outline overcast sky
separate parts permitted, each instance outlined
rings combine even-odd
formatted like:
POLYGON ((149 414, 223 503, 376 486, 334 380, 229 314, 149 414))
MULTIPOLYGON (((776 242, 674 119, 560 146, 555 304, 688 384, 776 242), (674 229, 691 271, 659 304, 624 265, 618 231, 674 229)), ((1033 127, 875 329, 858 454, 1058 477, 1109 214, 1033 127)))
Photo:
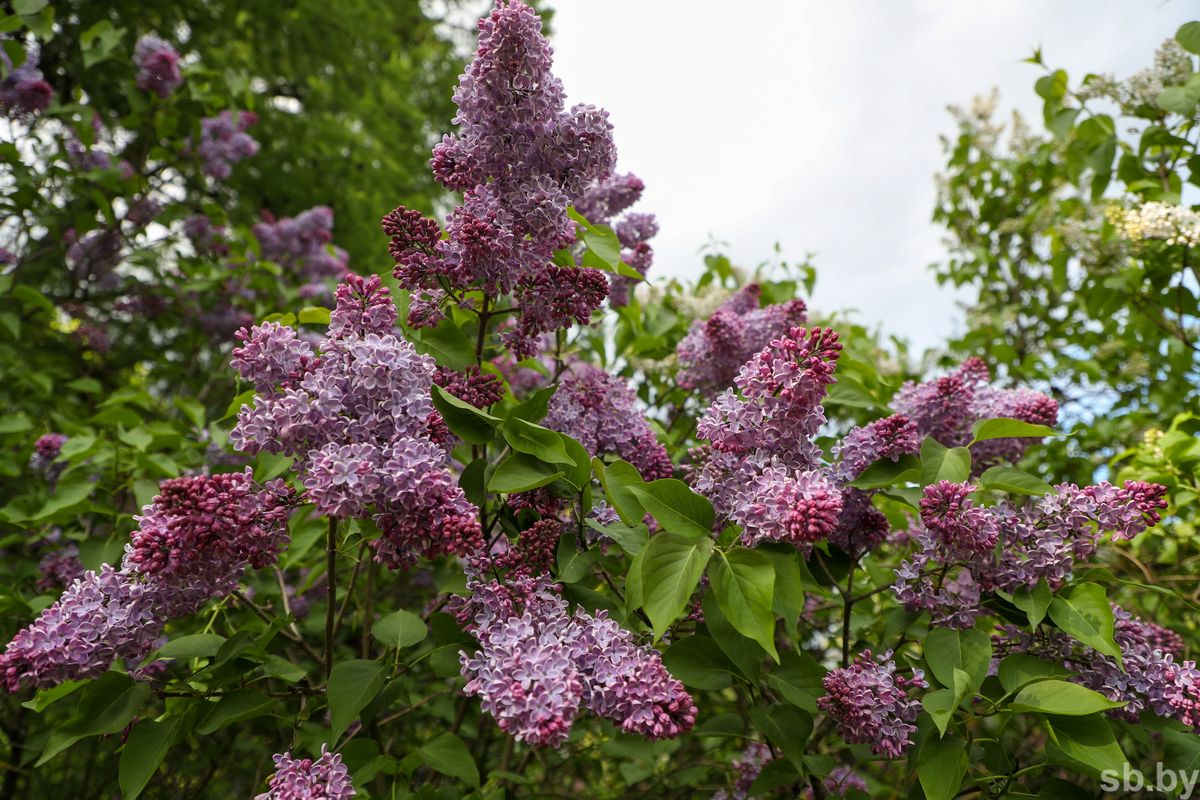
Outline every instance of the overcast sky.
POLYGON ((858 308, 860 319, 930 347, 956 330, 961 318, 953 292, 937 286, 927 265, 943 257, 942 232, 930 220, 934 199, 933 177, 942 164, 938 135, 953 131, 946 108, 998 87, 1003 119, 1014 105, 1037 124, 1041 107, 1031 88, 1040 68, 1021 62, 1040 44, 1048 65, 1067 69, 1073 82, 1087 72, 1112 72, 1121 78, 1150 65, 1156 46, 1200 11, 1196 4, 1150 0, 1016 0, 949 2, 945 0, 847 0, 843 2, 738 0, 557 0, 553 25, 556 69, 572 102, 589 102, 609 109, 620 154, 619 168, 640 175, 648 187, 638 208, 658 214, 662 230, 655 242, 655 275, 695 276, 701 268, 697 250, 712 237, 726 242, 733 261, 751 266, 770 257, 776 241, 793 260, 815 251, 819 277, 813 305, 824 310, 858 308))

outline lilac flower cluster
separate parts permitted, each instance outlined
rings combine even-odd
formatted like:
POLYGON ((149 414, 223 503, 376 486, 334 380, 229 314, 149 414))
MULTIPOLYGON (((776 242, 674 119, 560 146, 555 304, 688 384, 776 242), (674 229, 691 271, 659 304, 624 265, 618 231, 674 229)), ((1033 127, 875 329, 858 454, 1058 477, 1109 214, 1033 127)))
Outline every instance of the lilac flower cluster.
POLYGON ((958 628, 969 627, 980 613, 980 594, 994 591, 1013 592, 1034 587, 1044 578, 1052 589, 1062 585, 1070 575, 1075 561, 1093 555, 1101 534, 1112 533, 1118 540, 1131 538, 1157 523, 1165 504, 1165 487, 1133 480, 1118 488, 1106 482, 1083 488, 1068 483, 1057 486, 1054 493, 1016 503, 1007 501, 987 508, 976 506, 969 496, 975 491, 971 485, 942 482, 926 487, 921 506, 921 526, 912 533, 917 550, 897 568, 894 589, 902 604, 911 611, 930 611, 933 624, 958 628))
MULTIPOLYGON (((948 375, 922 384, 906 383, 895 396, 893 406, 915 423, 921 436, 930 436, 948 447, 965 446, 971 441, 971 425, 980 420, 999 417, 1015 418, 1030 423, 1052 426, 1057 423, 1058 407, 1055 401, 1043 394, 1027 388, 998 389, 989 385, 990 376, 986 366, 979 358, 969 358, 948 375)), ((1037 443, 1040 439, 1023 437, 989 440, 972 446, 973 468, 976 475, 992 465, 1017 462, 1029 446, 1037 443)))
POLYGON ((695 320, 676 350, 681 369, 677 377, 680 387, 710 395, 721 392, 732 384, 743 364, 777 337, 784 335, 793 327, 805 323, 807 306, 800 299, 760 308, 761 286, 749 283, 721 305, 706 321, 695 320))
POLYGON ((74 275, 81 279, 89 279, 101 286, 109 286, 117 279, 114 270, 121 258, 123 241, 119 228, 102 227, 90 231, 79 238, 71 242, 66 254, 67 260, 74 270, 74 275))
POLYGON ((333 210, 325 206, 316 206, 293 217, 284 217, 277 220, 268 212, 263 212, 263 221, 253 226, 253 231, 260 244, 262 257, 294 271, 303 281, 316 282, 329 277, 340 278, 346 273, 348 256, 343 249, 331 246, 334 217, 333 210))
POLYGON ((712 800, 747 800, 751 799, 750 789, 766 764, 774 760, 770 747, 763 742, 752 741, 747 743, 741 754, 733 760, 732 764, 735 774, 734 786, 729 790, 719 790, 713 794, 712 800))
POLYGON ((35 442, 33 452, 30 457, 29 466, 32 471, 45 477, 49 480, 56 470, 61 472, 61 465, 56 465, 55 462, 59 456, 62 447, 68 439, 66 435, 59 433, 50 433, 40 436, 35 442))
POLYGON ((673 471, 671 460, 664 446, 659 442, 639 408, 636 394, 624 380, 597 367, 581 362, 574 362, 565 372, 550 402, 542 425, 566 434, 579 441, 592 457, 607 454, 616 455, 635 465, 645 480, 670 477, 673 471))
POLYGON ((432 167, 435 178, 450 190, 464 192, 463 204, 451 212, 444 240, 436 224, 401 206, 383 220, 401 285, 415 292, 409 323, 420 326, 437 324, 446 295, 458 302, 466 289, 481 289, 489 307, 501 296, 510 294, 519 313, 505 340, 522 358, 533 354, 542 333, 587 321, 609 292, 607 277, 595 269, 554 265, 554 253, 575 241, 575 227, 566 210, 592 184, 611 175, 616 156, 607 114, 593 106, 577 105, 565 111, 562 83, 551 73, 552 52, 534 10, 518 0, 499 0, 490 16, 480 21, 478 48, 455 93, 459 133, 447 136, 433 149, 432 167))
POLYGON ((162 98, 170 96, 182 83, 182 77, 179 66, 179 54, 170 43, 152 34, 145 34, 137 41, 132 62, 137 69, 136 82, 138 87, 145 91, 152 91, 162 98))
POLYGON ((320 757, 315 760, 306 758, 300 759, 293 758, 290 752, 274 755, 276 771, 268 781, 268 791, 257 795, 254 800, 348 800, 356 795, 348 771, 339 754, 329 752, 323 744, 320 757))
POLYGON ((50 84, 44 80, 42 74, 38 68, 38 52, 34 49, 26 49, 24 62, 14 69, 12 61, 5 49, 0 47, 0 63, 4 68, 5 77, 0 82, 0 112, 12 119, 27 119, 49 107, 54 93, 50 84))
POLYGON ((201 121, 201 135, 196 151, 202 161, 204 173, 220 181, 231 177, 233 165, 255 155, 259 148, 259 143, 247 133, 247 129, 257 123, 257 116, 250 112, 232 112, 226 109, 216 116, 205 118, 201 121))
POLYGON ((849 667, 831 670, 822 681, 827 694, 817 700, 818 707, 832 718, 838 732, 846 742, 853 744, 869 744, 876 755, 894 759, 902 756, 913 743, 911 736, 916 730, 915 721, 921 710, 921 702, 907 695, 909 690, 927 687, 922 671, 917 668, 909 679, 898 674, 890 650, 875 659, 869 650, 860 654, 849 667))
POLYGON ((464 371, 457 371, 447 367, 438 366, 434 376, 434 383, 456 397, 480 409, 486 408, 500 401, 504 395, 504 382, 498 375, 481 372, 478 367, 471 367, 464 371))
POLYGON ((785 335, 773 340, 744 365, 734 381, 741 395, 730 389, 717 397, 698 423, 697 435, 710 440, 711 447, 691 475, 695 489, 709 497, 720 516, 743 526, 742 541, 750 547, 762 541, 789 542, 802 550, 836 530, 843 507, 842 492, 835 478, 821 465, 821 452, 812 440, 825 420, 821 400, 831 382, 841 347, 836 333, 827 329, 793 328, 785 335))
POLYGON ((86 572, 79 558, 78 547, 72 543, 68 543, 45 553, 39 561, 39 569, 41 576, 37 583, 39 590, 48 591, 67 588, 86 572))
POLYGON ((183 227, 184 233, 191 243, 197 254, 221 256, 227 255, 229 251, 225 227, 215 225, 207 215, 197 214, 188 217, 184 220, 183 227))
POLYGON ((437 439, 445 427, 432 406, 430 391, 434 375, 433 359, 417 354, 409 343, 395 335, 396 309, 377 275, 366 278, 350 274, 339 286, 329 329, 315 350, 292 329, 269 322, 238 333, 244 345, 234 351, 233 365, 242 377, 253 382, 258 394, 255 404, 243 406, 230 438, 236 449, 252 454, 262 451, 297 456, 296 470, 319 512, 338 518, 372 516, 384 534, 372 542, 377 559, 394 568, 409 566, 421 557, 447 553, 465 555, 478 547, 481 535, 475 513, 447 466, 447 452, 437 439))
POLYGON ((601 612, 595 617, 577 608, 572 615, 547 574, 533 578, 518 578, 505 584, 472 579, 468 585, 473 594, 460 615, 474 633, 481 647, 475 654, 460 654, 466 695, 480 697, 483 709, 494 716, 501 728, 526 744, 557 747, 563 743, 582 707, 615 723, 624 731, 653 739, 672 738, 692 728, 697 711, 683 685, 667 673, 657 650, 635 644, 630 634, 601 612))
POLYGON ((11 693, 23 683, 42 688, 67 680, 98 677, 117 659, 139 661, 155 647, 168 620, 196 612, 207 600, 231 592, 246 566, 262 567, 271 561, 287 537, 286 518, 294 500, 280 481, 257 488, 247 473, 178 479, 162 484, 163 493, 144 509, 120 570, 105 565, 99 572, 88 571, 65 591, 56 603, 44 609, 37 620, 14 637, 0 659, 0 679, 11 693), (232 530, 226 523, 235 519, 240 526, 232 530))
POLYGON ((1040 630, 1036 633, 1005 624, 994 638, 998 654, 1025 652, 1062 663, 1075 673, 1074 680, 1125 706, 1109 711, 1113 716, 1134 722, 1145 708, 1162 717, 1176 720, 1200 733, 1200 671, 1193 660, 1182 660, 1183 639, 1173 631, 1135 617, 1118 606, 1113 606, 1115 643, 1121 648, 1122 664, 1086 646, 1057 630, 1040 630))
MULTIPOLYGON (((631 212, 614 223, 615 218, 639 200, 645 186, 641 179, 631 173, 615 174, 590 186, 575 203, 576 210, 594 225, 612 225, 622 247, 621 260, 645 276, 652 264, 653 253, 648 241, 658 233, 658 224, 653 214, 631 212)), ((635 280, 624 276, 617 276, 612 281, 610 292, 610 304, 615 307, 626 306, 635 280)))

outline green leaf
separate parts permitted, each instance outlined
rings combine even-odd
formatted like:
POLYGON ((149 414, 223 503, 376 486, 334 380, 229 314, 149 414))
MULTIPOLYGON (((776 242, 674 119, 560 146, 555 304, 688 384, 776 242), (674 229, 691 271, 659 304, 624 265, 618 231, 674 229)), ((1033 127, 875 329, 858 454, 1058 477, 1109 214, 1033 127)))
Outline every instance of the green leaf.
POLYGON ((919 781, 927 800, 952 800, 957 794, 967 770, 968 760, 965 741, 956 735, 939 737, 929 736, 924 742, 916 760, 916 764, 919 781))
POLYGON ((616 543, 623 550, 631 556, 635 556, 642 551, 647 543, 649 534, 646 524, 640 524, 631 527, 617 521, 604 526, 594 519, 589 518, 584 521, 590 527, 616 543))
POLYGON ((1175 35, 1176 41, 1187 51, 1194 54, 1200 54, 1200 22, 1192 21, 1183 24, 1178 30, 1175 35))
POLYGON ((680 639, 669 646, 662 655, 664 665, 670 673, 691 688, 706 691, 720 690, 729 686, 734 678, 734 668, 719 647, 711 637, 696 634, 680 639))
POLYGON ((209 658, 215 656, 226 638, 216 634, 190 634, 171 640, 158 649, 155 657, 168 659, 209 658))
POLYGON ((1039 478, 1026 472, 1015 468, 1003 466, 996 466, 988 469, 979 478, 979 483, 983 488, 996 491, 1004 491, 1009 493, 1033 496, 1043 496, 1054 492, 1053 486, 1039 478))
POLYGON ((321 306, 308 306, 301 309, 298 313, 298 321, 302 324, 329 325, 331 320, 331 309, 321 306))
POLYGON ((762 669, 762 663, 766 656, 765 651, 756 643, 737 632, 725 618, 712 592, 706 592, 702 600, 702 607, 705 628, 722 651, 737 670, 748 682, 757 683, 762 669))
POLYGON ((667 478, 636 486, 629 486, 629 490, 649 513, 669 532, 689 537, 710 538, 715 517, 711 501, 693 491, 679 479, 667 478))
POLYGON ((379 661, 351 660, 335 664, 330 675, 326 688, 332 727, 331 743, 336 743, 352 722, 358 717, 359 713, 375 696, 383 686, 385 667, 379 661))
POLYGON ((151 692, 150 685, 144 682, 136 682, 125 676, 110 671, 94 681, 84 689, 74 715, 59 726, 51 733, 35 766, 40 766, 82 739, 91 736, 118 733, 127 726, 150 697, 151 692))
POLYGON ((1045 578, 1041 578, 1037 584, 1031 589, 1024 587, 1013 593, 1012 602, 1018 608, 1026 612, 1031 629, 1036 628, 1044 619, 1052 601, 1052 592, 1045 578))
POLYGON ((540 388, 522 402, 511 408, 508 414, 508 419, 520 419, 530 422, 535 423, 543 419, 548 410, 548 404, 557 389, 557 385, 540 388))
POLYGON ((914 456, 909 453, 894 461, 886 458, 875 462, 865 468, 849 485, 863 490, 881 488, 909 482, 914 482, 920 478, 921 462, 914 456))
POLYGON ((594 549, 581 551, 577 547, 575 534, 568 532, 561 535, 557 548, 557 577, 561 583, 577 583, 590 573, 591 567, 600 556, 599 551, 594 549))
POLYGON ((493 438, 495 431, 501 420, 454 396, 437 385, 431 387, 433 404, 445 421, 450 430, 468 444, 482 444, 488 442, 493 438))
POLYGON ((926 486, 942 481, 961 483, 966 481, 970 478, 971 462, 970 451, 965 447, 948 448, 931 437, 926 437, 921 446, 921 485, 926 486))
POLYGON ((944 688, 927 692, 922 699, 922 706, 934 722, 940 736, 944 736, 950 721, 960 702, 954 689, 944 688))
POLYGON ((521 453, 512 453, 497 467, 488 484, 489 491, 509 494, 523 492, 549 484, 563 477, 565 473, 561 470, 555 470, 534 457, 521 453))
POLYGON ((644 609, 653 624, 655 640, 660 639, 665 631, 681 614, 690 600, 713 550, 713 541, 707 538, 689 539, 672 533, 664 532, 651 537, 646 548, 639 557, 642 559, 641 582, 644 609))
POLYGON ((1018 653, 1007 656, 999 664, 998 677, 1005 691, 1011 693, 1028 684, 1050 678, 1066 677, 1071 673, 1063 666, 1044 661, 1031 655, 1018 653))
POLYGON ((14 13, 24 16, 36 14, 48 5, 48 0, 14 0, 12 6, 14 13))
POLYGON ((414 645, 424 640, 428 634, 428 629, 423 620, 418 615, 402 609, 385 615, 375 622, 372 627, 372 634, 375 638, 389 647, 402 648, 414 645))
POLYGON ((546 463, 574 466, 575 461, 568 455, 564 446, 561 434, 518 418, 511 417, 504 422, 502 431, 505 439, 513 450, 530 455, 546 463))
POLYGON ((973 692, 981 685, 987 674, 992 655, 991 636, 977 629, 956 630, 945 628, 934 628, 925 638, 923 647, 926 661, 933 675, 944 688, 955 689, 955 669, 961 670, 969 676, 968 689, 973 692))
POLYGON ((446 732, 423 744, 418 752, 423 762, 432 769, 442 774, 456 778, 477 789, 480 787, 480 777, 474 761, 465 744, 454 733, 446 732))
POLYGON ((1028 684, 1020 690, 1013 702, 1012 708, 1017 711, 1029 711, 1070 716, 1081 716, 1125 706, 1124 702, 1113 702, 1099 693, 1078 684, 1056 679, 1049 679, 1028 684))
POLYGON ((782 654, 781 664, 767 675, 767 683, 782 695, 785 700, 811 713, 817 713, 816 699, 826 693, 822 684, 826 671, 810 654, 794 651, 787 651, 782 654))
POLYGON ((712 590, 725 617, 738 632, 757 642, 778 662, 779 656, 775 646, 775 621, 773 606, 775 571, 771 561, 765 556, 745 547, 737 547, 728 552, 717 550, 716 557, 709 561, 708 570, 712 590))
POLYGON ((145 720, 137 724, 130 733, 122 751, 119 762, 119 785, 123 800, 136 800, 155 774, 173 743, 183 721, 183 717, 175 716, 162 721, 145 720))
POLYGON ((968 446, 984 441, 1005 438, 1040 438, 1059 435, 1057 431, 1044 425, 1029 423, 1018 419, 1008 418, 990 418, 975 422, 972 427, 973 438, 968 446))
POLYGON ((447 318, 433 328, 420 329, 420 336, 412 336, 412 343, 419 352, 433 357, 438 364, 460 371, 476 365, 475 347, 462 330, 452 319, 447 318))
POLYGON ((798 770, 804 771, 804 756, 808 739, 812 732, 813 726, 812 716, 794 705, 775 706, 771 711, 766 712, 756 707, 750 709, 749 713, 754 726, 776 746, 798 770))
POLYGON ((1069 635, 1099 652, 1114 658, 1121 665, 1121 650, 1114 640, 1114 619, 1111 606, 1102 587, 1093 583, 1083 583, 1076 585, 1053 599, 1049 608, 1049 615, 1056 625, 1069 635))
POLYGON ((1053 761, 1082 769, 1093 775, 1109 770, 1120 772, 1126 760, 1108 722, 1102 714, 1085 716, 1046 716, 1052 743, 1046 746, 1047 756, 1053 761))
POLYGON ((803 575, 801 571, 802 561, 798 552, 789 547, 790 552, 762 549, 756 550, 771 561, 775 572, 774 593, 772 608, 775 613, 782 617, 786 633, 794 641, 798 641, 797 623, 804 609, 803 575))
POLYGON ((35 515, 34 519, 43 520, 54 516, 59 513, 72 509, 82 504, 92 493, 96 485, 87 475, 75 475, 68 479, 61 481, 56 488, 55 492, 35 515))
POLYGON ((260 692, 246 689, 221 698, 205 715, 195 729, 198 734, 208 735, 226 726, 249 719, 271 713, 275 704, 275 700, 260 692))
POLYGON ((27 431, 32 428, 32 424, 28 417, 20 414, 10 414, 0 418, 0 434, 6 434, 17 433, 27 431))
POLYGON ((632 490, 636 487, 642 487, 644 483, 637 469, 624 460, 617 460, 607 465, 597 457, 592 460, 593 468, 604 489, 608 502, 617 512, 622 521, 628 526, 642 525, 646 511, 632 490))

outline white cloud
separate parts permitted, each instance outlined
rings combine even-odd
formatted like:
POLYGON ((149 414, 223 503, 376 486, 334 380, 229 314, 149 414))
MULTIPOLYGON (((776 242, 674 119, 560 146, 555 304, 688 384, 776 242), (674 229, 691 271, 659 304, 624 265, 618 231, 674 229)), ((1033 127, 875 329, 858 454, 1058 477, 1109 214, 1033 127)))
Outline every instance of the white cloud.
POLYGON ((648 186, 639 208, 659 214, 662 232, 655 242, 657 275, 695 275, 701 266, 696 252, 711 236, 729 243, 728 253, 738 263, 752 265, 769 258, 776 241, 793 260, 815 250, 819 279, 814 305, 823 309, 858 308, 863 320, 912 339, 918 346, 932 346, 951 333, 960 317, 952 291, 938 288, 927 264, 943 258, 942 233, 930 220, 934 200, 933 177, 942 164, 938 136, 952 128, 944 107, 999 87, 1003 109, 1016 107, 1036 121, 1041 115, 1032 87, 1039 68, 1021 62, 1040 44, 1048 63, 1077 77, 1091 70, 1127 75, 1150 64, 1155 47, 1192 16, 1184 3, 1131 3, 1120 0, 997 0, 951 4, 943 0, 815 2, 680 0, 558 0, 553 23, 556 67, 571 100, 607 107, 615 124, 622 169, 637 172, 648 186))

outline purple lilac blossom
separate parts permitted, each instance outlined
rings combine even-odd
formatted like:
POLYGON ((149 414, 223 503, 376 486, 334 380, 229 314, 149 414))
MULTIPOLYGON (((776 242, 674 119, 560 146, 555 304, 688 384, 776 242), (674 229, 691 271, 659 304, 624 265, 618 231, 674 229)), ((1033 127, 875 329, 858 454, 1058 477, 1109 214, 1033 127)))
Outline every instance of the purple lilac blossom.
POLYGON ((788 542, 804 550, 836 529, 843 505, 841 488, 821 464, 821 452, 812 441, 825 419, 821 401, 831 382, 841 347, 836 333, 827 329, 793 328, 785 335, 773 340, 744 365, 734 381, 741 395, 730 389, 719 395, 698 422, 697 435, 712 442, 691 476, 694 487, 711 500, 720 517, 743 525, 742 542, 751 546, 766 540, 788 542))
POLYGON ((336 306, 326 335, 316 349, 301 340, 294 330, 270 322, 239 333, 243 346, 234 350, 233 366, 259 392, 255 404, 243 406, 230 439, 236 449, 251 454, 263 451, 295 456, 301 481, 321 513, 341 517, 373 517, 384 534, 372 542, 378 560, 394 568, 410 566, 420 558, 446 553, 465 555, 478 547, 480 533, 477 515, 448 469, 444 425, 432 406, 430 391, 436 371, 431 357, 418 355, 409 343, 395 335, 396 309, 377 275, 366 278, 350 274, 338 288, 336 306))
POLYGON ((348 771, 339 754, 328 752, 327 747, 322 745, 321 756, 315 760, 307 758, 294 759, 289 751, 273 756, 276 771, 268 781, 268 791, 257 795, 254 800, 348 800, 356 795, 348 771))
POLYGON ((230 250, 226 238, 226 228, 214 225, 210 218, 202 214, 196 214, 185 219, 183 225, 184 232, 198 255, 226 256, 230 250))
POLYGON ((603 272, 588 268, 555 266, 553 254, 575 242, 575 225, 567 215, 567 207, 580 198, 588 186, 611 175, 616 156, 606 112, 584 104, 565 110, 562 83, 551 73, 552 49, 542 33, 540 17, 528 6, 516 0, 499 0, 490 16, 480 21, 478 47, 454 94, 459 130, 434 147, 431 164, 435 178, 450 190, 464 192, 463 204, 450 214, 443 240, 437 225, 402 207, 386 216, 383 223, 397 264, 395 274, 403 287, 415 292, 409 323, 420 326, 437 324, 441 303, 451 294, 478 287, 492 308, 500 296, 512 295, 512 306, 521 310, 505 334, 506 342, 522 357, 532 356, 543 334, 575 323, 586 324, 607 295, 610 286, 603 272))
POLYGON ((793 300, 785 303, 759 307, 761 288, 758 284, 749 284, 741 289, 717 309, 707 321, 695 320, 676 350, 680 366, 678 381, 683 388, 698 391, 707 396, 715 395, 731 385, 743 364, 773 340, 806 321, 806 307, 802 300, 793 300))
POLYGON ((722 789, 714 793, 712 800, 747 800, 751 798, 750 789, 766 764, 774 760, 770 747, 764 743, 752 741, 747 743, 741 754, 732 761, 735 777, 734 784, 729 791, 722 789))
POLYGON ((0 48, 0 62, 4 66, 5 77, 0 82, 0 112, 11 119, 26 120, 49 107, 54 95, 53 88, 44 80, 41 71, 37 68, 39 59, 37 49, 26 49, 24 62, 14 69, 11 59, 4 48, 0 48))
POLYGON ((1116 539, 1132 538, 1160 520, 1159 511, 1165 507, 1165 487, 1132 480, 1119 488, 1106 482, 1083 488, 1070 484, 1058 485, 1054 493, 1018 502, 1004 502, 988 507, 975 506, 968 496, 975 490, 968 484, 941 483, 926 487, 921 511, 922 525, 911 533, 916 546, 914 553, 900 564, 894 588, 898 599, 909 611, 930 611, 933 624, 958 628, 969 627, 980 613, 981 592, 1031 590, 1043 579, 1054 590, 1070 577, 1075 561, 1091 557, 1102 534, 1111 532, 1116 539))
MULTIPOLYGON (((922 384, 906 383, 894 398, 893 407, 916 424, 921 436, 930 436, 948 447, 966 446, 972 439, 972 425, 977 421, 998 417, 1015 418, 1029 423, 1053 426, 1058 422, 1058 403, 1045 395, 1027 388, 999 389, 989 385, 989 372, 982 360, 973 357, 966 360, 954 371, 945 376, 922 384)), ((977 475, 990 466, 1018 461, 1029 446, 1040 441, 1036 436, 987 440, 971 447, 973 473, 977 475)))
POLYGON ((592 456, 615 455, 633 464, 646 481, 670 477, 673 471, 670 458, 643 415, 635 393, 625 380, 597 367, 581 362, 574 362, 565 372, 554 395, 550 398, 547 414, 540 424, 576 439, 592 456))
POLYGON ((831 670, 822 681, 827 694, 817 700, 818 707, 830 716, 843 739, 849 744, 869 744, 874 754, 892 759, 901 758, 913 742, 911 736, 916 730, 915 721, 921 710, 921 702, 908 695, 907 690, 927 687, 922 671, 917 668, 909 679, 899 675, 890 650, 875 660, 868 649, 860 654, 849 667, 831 670))
POLYGON ((277 220, 268 212, 263 212, 263 220, 253 226, 254 233, 260 244, 262 257, 295 271, 302 280, 318 280, 331 277, 339 278, 346 273, 348 256, 342 249, 330 247, 334 220, 333 210, 324 206, 316 206, 293 217, 284 217, 277 220))
POLYGON ((595 617, 578 609, 570 616, 555 584, 544 574, 537 577, 512 577, 505 583, 472 579, 467 583, 473 594, 459 609, 459 617, 475 635, 481 647, 475 654, 460 654, 466 695, 480 697, 483 709, 495 717, 500 727, 521 742, 533 745, 558 747, 565 741, 582 706, 614 723, 624 731, 652 739, 671 738, 692 728, 697 709, 682 684, 667 673, 657 651, 634 643, 631 635, 602 613, 595 617))
POLYGON ((145 91, 152 91, 162 98, 169 97, 182 83, 182 77, 179 66, 179 54, 170 43, 153 34, 145 34, 137 41, 132 62, 137 69, 136 82, 138 87, 145 91))
MULTIPOLYGON (((622 247, 621 260, 645 277, 653 261, 653 251, 647 241, 658 233, 657 222, 653 214, 635 212, 626 214, 618 220, 617 216, 638 201, 644 189, 644 181, 630 173, 613 175, 590 186, 576 202, 575 209, 594 225, 612 225, 622 247)), ((615 276, 612 280, 609 294, 610 306, 620 307, 628 304, 635 279, 624 276, 615 276)))
POLYGON ((48 433, 39 437, 34 444, 34 450, 30 458, 29 465, 31 470, 48 478, 55 466, 55 462, 68 438, 65 434, 57 433, 48 433))
POLYGON ((434 383, 459 399, 481 409, 486 408, 500 401, 504 395, 504 381, 497 374, 481 372, 478 367, 470 367, 464 371, 457 371, 448 367, 439 366, 435 372, 434 383))
POLYGON ((73 543, 67 543, 46 553, 39 561, 39 569, 41 576, 36 584, 40 591, 49 591, 67 588, 84 575, 85 570, 79 558, 78 547, 73 543))
POLYGON ((257 122, 257 116, 250 112, 237 112, 226 110, 213 117, 204 118, 201 122, 201 134, 196 150, 203 164, 203 172, 219 181, 231 177, 233 165, 255 155, 259 149, 259 143, 245 131, 257 122))

